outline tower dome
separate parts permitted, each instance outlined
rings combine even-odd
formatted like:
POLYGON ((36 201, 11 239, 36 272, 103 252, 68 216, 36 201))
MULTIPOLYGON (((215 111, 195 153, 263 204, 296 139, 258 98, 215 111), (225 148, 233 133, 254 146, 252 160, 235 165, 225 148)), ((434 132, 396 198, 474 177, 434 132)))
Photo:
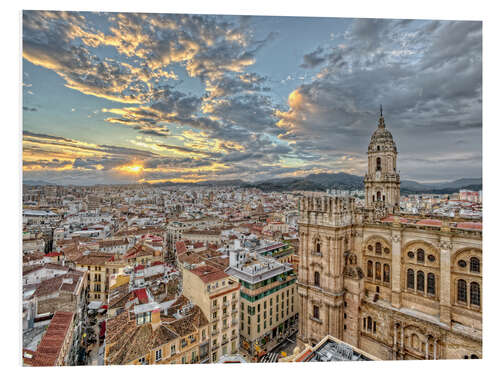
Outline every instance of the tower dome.
POLYGON ((371 137, 370 143, 368 149, 369 152, 386 151, 390 151, 397 152, 397 149, 391 133, 386 128, 381 105, 380 112, 379 123, 377 128, 371 137))

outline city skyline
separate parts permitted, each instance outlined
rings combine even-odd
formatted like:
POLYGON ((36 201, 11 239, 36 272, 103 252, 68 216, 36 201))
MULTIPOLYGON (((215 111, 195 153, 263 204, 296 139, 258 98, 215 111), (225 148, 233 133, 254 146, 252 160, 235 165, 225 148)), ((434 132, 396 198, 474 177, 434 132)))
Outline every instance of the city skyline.
POLYGON ((239 178, 250 181, 276 177, 301 176, 318 172, 343 172, 360 175, 366 170, 367 137, 376 129, 380 103, 384 108, 385 120, 398 145, 401 178, 425 182, 451 180, 463 177, 482 177, 482 23, 475 21, 431 21, 251 16, 210 16, 153 14, 23 11, 23 178, 63 184, 157 182, 167 181, 180 182, 239 178))

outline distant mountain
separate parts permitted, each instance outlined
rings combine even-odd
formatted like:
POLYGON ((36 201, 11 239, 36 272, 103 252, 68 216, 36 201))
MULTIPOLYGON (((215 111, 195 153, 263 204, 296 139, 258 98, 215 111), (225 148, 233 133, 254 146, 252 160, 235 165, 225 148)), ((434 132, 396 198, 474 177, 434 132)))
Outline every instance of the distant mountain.
POLYGON ((434 184, 437 188, 462 188, 466 186, 473 185, 482 185, 482 178, 464 178, 453 181, 434 184))
MULTIPOLYGON (((156 187, 179 186, 235 186, 247 188, 257 188, 263 191, 296 191, 300 190, 315 191, 325 191, 329 189, 354 190, 364 190, 363 177, 346 173, 340 172, 338 173, 325 173, 311 174, 304 177, 292 177, 276 178, 253 182, 247 182, 240 179, 224 180, 209 180, 196 183, 180 183, 170 182, 147 184, 156 187)), ((401 181, 401 193, 406 194, 419 193, 450 194, 463 189, 473 190, 477 191, 482 189, 482 178, 462 178, 457 180, 432 184, 406 180, 401 181)), ((29 180, 25 180, 22 184, 29 185, 54 185, 45 181, 29 180)))
POLYGON ((356 190, 364 188, 362 177, 341 172, 339 173, 327 173, 311 174, 305 177, 291 178, 279 178, 245 184, 246 187, 251 187, 258 188, 264 191, 288 191, 299 190, 320 191, 324 191, 327 189, 335 189, 356 190))
MULTIPOLYGON (((250 183, 243 186, 258 188, 264 191, 287 191, 300 190, 323 191, 330 189, 355 190, 364 190, 363 177, 340 172, 341 173, 329 173, 311 174, 302 178, 280 178, 250 183)), ((447 194, 455 192, 463 188, 471 190, 482 190, 482 178, 463 178, 458 180, 440 183, 428 184, 421 183, 414 181, 401 181, 401 191, 404 193, 438 193, 447 194)))
POLYGON ((209 180, 193 183, 195 182, 173 182, 151 183, 153 184, 145 183, 156 187, 171 186, 241 186, 247 183, 239 179, 235 179, 233 180, 209 180))
POLYGON ((25 185, 36 186, 51 185, 55 185, 55 184, 44 181, 38 180, 23 180, 23 184, 25 185))

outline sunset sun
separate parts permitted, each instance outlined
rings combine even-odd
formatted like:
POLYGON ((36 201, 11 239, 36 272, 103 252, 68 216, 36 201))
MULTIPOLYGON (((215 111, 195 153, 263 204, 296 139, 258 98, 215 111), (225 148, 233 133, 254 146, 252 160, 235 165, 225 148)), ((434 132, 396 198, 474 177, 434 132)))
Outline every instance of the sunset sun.
POLYGON ((139 164, 134 164, 130 165, 125 165, 118 168, 121 171, 127 173, 135 174, 139 173, 143 171, 143 166, 139 164))

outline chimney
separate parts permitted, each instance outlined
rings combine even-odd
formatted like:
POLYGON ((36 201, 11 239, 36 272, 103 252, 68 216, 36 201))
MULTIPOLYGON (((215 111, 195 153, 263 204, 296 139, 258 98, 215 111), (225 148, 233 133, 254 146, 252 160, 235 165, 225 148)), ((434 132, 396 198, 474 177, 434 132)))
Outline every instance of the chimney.
POLYGON ((160 308, 157 308, 151 312, 151 321, 152 329, 155 330, 161 325, 160 310, 160 308))

